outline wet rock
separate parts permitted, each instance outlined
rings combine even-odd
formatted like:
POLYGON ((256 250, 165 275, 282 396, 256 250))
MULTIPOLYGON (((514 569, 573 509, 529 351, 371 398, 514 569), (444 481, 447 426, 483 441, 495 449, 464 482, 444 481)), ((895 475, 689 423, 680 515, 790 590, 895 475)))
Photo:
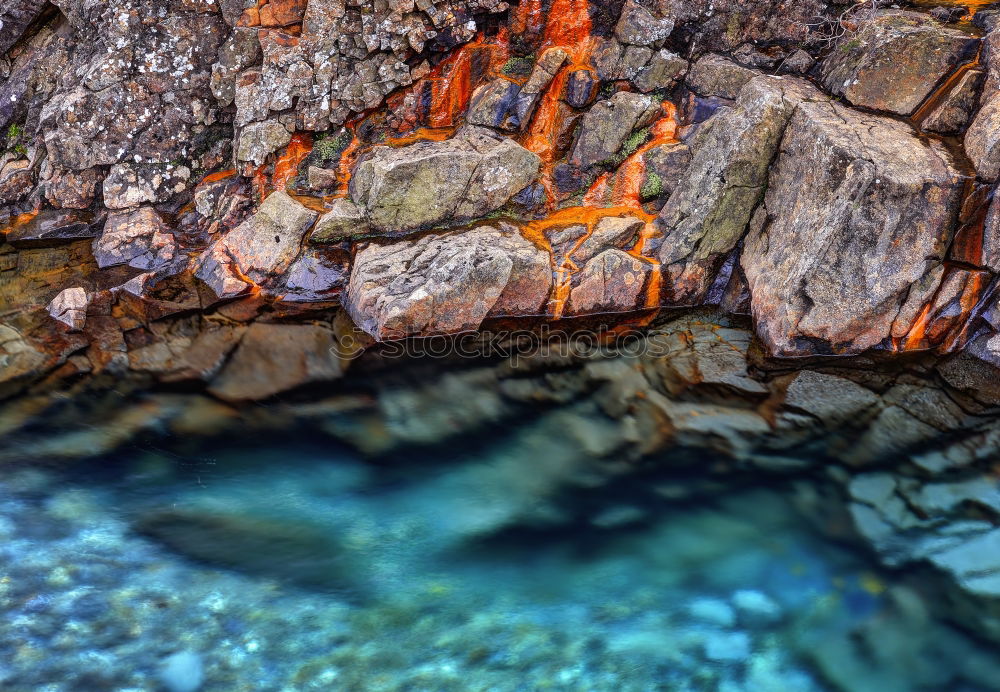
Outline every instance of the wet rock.
POLYGON ((572 288, 567 313, 575 315, 626 312, 632 311, 640 307, 640 298, 653 270, 653 266, 620 250, 610 249, 601 253, 586 263, 583 269, 575 279, 576 285, 572 288))
POLYGON ((48 305, 48 310, 51 317, 67 325, 73 331, 80 331, 85 327, 87 316, 86 312, 89 304, 89 299, 85 289, 81 287, 66 288, 58 294, 48 305))
POLYGON ((618 92, 611 98, 594 104, 584 116, 581 124, 579 133, 569 160, 573 165, 586 168, 608 161, 618 154, 632 132, 652 122, 659 110, 659 105, 652 97, 626 92, 618 92))
MULTIPOLYGON (((584 263, 595 257, 604 250, 613 248, 620 249, 630 248, 635 245, 639 235, 645 225, 642 219, 632 216, 608 216, 602 218, 595 224, 593 232, 572 252, 572 259, 578 263, 584 263)), ((559 245, 554 241, 553 246, 559 245)))
POLYGON ((309 237, 309 243, 334 243, 353 236, 365 234, 369 229, 365 216, 362 210, 349 199, 345 198, 339 198, 334 201, 329 211, 319 217, 313 230, 309 237))
POLYGON ((986 100, 969 127, 964 140, 965 150, 975 167, 978 177, 989 182, 996 181, 1000 176, 1000 93, 995 93, 986 100))
POLYGON ((706 295, 725 256, 735 248, 765 190, 769 166, 777 150, 785 127, 800 103, 824 97, 814 87, 801 80, 761 76, 746 84, 734 108, 721 111, 704 125, 693 144, 694 158, 655 221, 665 235, 659 255, 672 301, 678 304, 698 304, 706 295))
POLYGON ((977 595, 995 597, 1000 596, 1000 529, 994 529, 962 542, 956 546, 930 556, 930 561, 938 567, 952 574, 966 590, 977 595))
POLYGON ((7 242, 17 248, 42 247, 96 237, 100 221, 95 219, 93 215, 87 212, 73 210, 67 211, 43 210, 29 219, 15 223, 9 230, 6 237, 7 242))
POLYGON ((931 17, 941 22, 948 23, 955 23, 961 21, 964 16, 968 13, 968 9, 964 7, 950 7, 940 6, 932 9, 929 13, 931 17))
POLYGON ((124 209, 133 208, 142 204, 164 202, 185 191, 191 178, 191 170, 185 166, 174 166, 173 164, 155 165, 120 164, 112 167, 103 185, 104 203, 109 209, 124 209))
POLYGON ((845 422, 861 420, 878 406, 880 399, 873 392, 850 380, 832 375, 806 370, 797 373, 787 387, 783 404, 790 409, 804 412, 829 425, 835 426, 845 422))
POLYGON ((969 123, 978 106, 979 94, 986 75, 982 70, 970 70, 965 73, 946 99, 925 118, 920 124, 921 130, 946 135, 955 135, 961 133, 969 123))
POLYGON ((741 622, 750 627, 759 627, 772 625, 782 619, 783 613, 781 606, 765 593, 755 590, 745 589, 734 592, 731 601, 737 612, 741 622))
POLYGON ((197 653, 190 651, 182 651, 169 656, 163 661, 159 675, 160 680, 169 692, 197 692, 202 686, 204 679, 204 665, 201 658, 197 653))
POLYGON ((209 386, 208 392, 226 401, 261 400, 306 384, 334 380, 342 374, 341 362, 337 356, 336 342, 332 331, 328 327, 316 325, 269 324, 257 322, 250 326, 233 355, 209 386))
POLYGON ((310 248, 304 252, 289 268, 285 274, 283 285, 279 291, 284 302, 326 302, 336 300, 342 290, 346 286, 350 270, 348 258, 344 253, 322 248, 310 248))
POLYGON ((128 355, 130 366, 138 372, 151 373, 163 382, 206 382, 214 378, 237 346, 247 328, 243 326, 197 320, 189 321, 182 320, 171 323, 166 321, 150 322, 147 332, 143 332, 141 344, 137 335, 131 335, 128 355))
POLYGON ((43 367, 47 360, 46 355, 26 340, 22 334, 15 328, 5 324, 0 324, 0 382, 5 384, 30 375, 36 374, 43 367))
POLYGON ((317 217, 317 213, 308 209, 281 190, 271 194, 252 217, 220 238, 201 255, 194 273, 211 288, 219 299, 232 298, 248 290, 250 286, 249 281, 262 285, 271 285, 288 268, 299 252, 303 238, 317 217))
POLYGON ((279 149, 288 145, 291 140, 291 134, 286 127, 275 121, 266 121, 247 125, 241 132, 236 149, 236 158, 240 161, 251 162, 258 166, 263 165, 266 161, 268 156, 279 149))
POLYGON ((931 298, 935 276, 953 232, 953 211, 957 206, 963 180, 944 147, 935 141, 921 142, 907 125, 889 119, 863 115, 827 101, 801 103, 790 122, 769 181, 765 206, 766 218, 747 237, 741 261, 753 299, 753 312, 760 336, 774 354, 792 355, 815 352, 817 345, 842 353, 856 353, 907 333, 922 302, 931 298))
POLYGON ((647 150, 643 157, 646 164, 646 178, 643 185, 643 197, 651 196, 665 200, 669 198, 678 183, 684 176, 692 160, 692 154, 690 149, 687 145, 680 143, 670 143, 653 147, 647 150))
POLYGON ((445 222, 454 223, 480 217, 506 204, 515 194, 533 181, 539 172, 540 162, 538 156, 512 141, 482 128, 468 128, 452 139, 439 142, 422 141, 400 148, 378 147, 355 168, 350 187, 353 202, 366 211, 371 227, 384 232, 407 232, 445 222))
POLYGON ((667 39, 673 30, 675 22, 669 17, 658 18, 652 14, 636 0, 626 0, 619 19, 615 27, 615 36, 623 44, 657 47, 667 39))
POLYGON ((705 97, 719 97, 732 100, 736 99, 743 87, 754 78, 760 75, 758 71, 745 67, 719 55, 713 54, 707 54, 701 58, 692 66, 687 78, 687 84, 695 93, 705 97))
POLYGON ((361 248, 356 255, 344 304, 357 325, 378 340, 403 338, 408 336, 460 332, 476 329, 487 316, 534 315, 542 313, 552 285, 552 275, 547 254, 526 240, 510 225, 479 227, 446 235, 434 234, 390 244, 372 243, 361 248))
POLYGON ((111 214, 100 236, 94 240, 93 247, 94 256, 100 268, 124 264, 140 269, 149 270, 157 270, 172 262, 178 251, 173 235, 160 215, 151 207, 146 206, 132 212, 111 214))
POLYGON ((526 129, 543 94, 568 58, 568 53, 562 48, 555 47, 545 51, 536 63, 528 79, 520 89, 516 99, 515 111, 517 127, 522 131, 526 129))
POLYGON ((584 108, 592 103, 596 97, 600 86, 598 78, 591 69, 575 69, 568 71, 563 99, 571 106, 575 108, 584 108))
POLYGON ((339 176, 338 171, 310 165, 307 170, 307 179, 310 190, 321 191, 333 190, 339 186, 339 176))
POLYGON ((962 63, 975 57, 978 39, 962 31, 945 27, 920 13, 905 11, 885 11, 869 22, 864 23, 856 34, 844 37, 822 64, 821 79, 824 89, 837 96, 841 96, 854 105, 902 115, 910 115, 928 98, 939 83, 962 63))
POLYGON ((478 89, 473 95, 467 115, 467 122, 473 125, 495 128, 511 132, 519 130, 521 124, 516 115, 516 106, 520 89, 517 84, 506 79, 497 78, 478 89))
POLYGON ((640 70, 632 81, 642 92, 646 93, 662 89, 671 90, 678 82, 684 78, 688 68, 688 62, 676 54, 666 49, 662 49, 654 53, 646 65, 640 70))

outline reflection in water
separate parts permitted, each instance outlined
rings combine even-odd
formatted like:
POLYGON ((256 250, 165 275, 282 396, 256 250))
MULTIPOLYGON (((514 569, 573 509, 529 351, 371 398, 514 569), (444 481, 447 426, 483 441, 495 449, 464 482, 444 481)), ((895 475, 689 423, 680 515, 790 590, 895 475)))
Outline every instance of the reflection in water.
POLYGON ((567 453, 543 436, 498 434, 473 454, 401 453, 374 466, 346 452, 291 439, 276 439, 250 450, 208 449, 196 459, 140 448, 62 476, 31 469, 7 474, 0 486, 2 544, 0 674, 3 690, 183 690, 238 690, 958 690, 991 689, 1000 666, 965 635, 933 618, 925 581, 879 571, 851 548, 821 537, 815 524, 846 537, 838 507, 816 482, 802 480, 779 487, 726 488, 702 478, 643 474, 640 480, 597 482, 581 449, 567 453))

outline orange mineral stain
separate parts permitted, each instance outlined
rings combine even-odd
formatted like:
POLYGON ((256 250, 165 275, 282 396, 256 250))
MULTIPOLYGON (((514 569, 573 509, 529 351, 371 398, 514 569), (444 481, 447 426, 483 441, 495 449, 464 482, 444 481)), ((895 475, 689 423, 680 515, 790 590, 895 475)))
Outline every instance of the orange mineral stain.
POLYGON ((311 133, 305 132, 297 132, 293 136, 285 151, 275 164, 273 179, 273 190, 285 190, 289 181, 295 177, 302 162, 310 153, 313 147, 313 139, 311 133))

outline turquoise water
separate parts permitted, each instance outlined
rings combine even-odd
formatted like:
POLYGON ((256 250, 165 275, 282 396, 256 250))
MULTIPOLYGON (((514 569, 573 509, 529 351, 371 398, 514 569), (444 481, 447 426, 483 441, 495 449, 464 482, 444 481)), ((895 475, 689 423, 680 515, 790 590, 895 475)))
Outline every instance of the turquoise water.
POLYGON ((499 431, 467 453, 427 448, 369 462, 345 450, 304 440, 302 435, 263 440, 242 449, 207 446, 196 457, 146 446, 60 472, 31 467, 4 473, 0 488, 0 690, 206 690, 976 690, 997 689, 1000 672, 996 652, 938 617, 934 580, 925 574, 883 572, 854 542, 835 495, 809 478, 767 487, 669 473, 669 454, 656 469, 610 481, 594 476, 585 460, 564 459, 543 444, 513 444, 499 431))

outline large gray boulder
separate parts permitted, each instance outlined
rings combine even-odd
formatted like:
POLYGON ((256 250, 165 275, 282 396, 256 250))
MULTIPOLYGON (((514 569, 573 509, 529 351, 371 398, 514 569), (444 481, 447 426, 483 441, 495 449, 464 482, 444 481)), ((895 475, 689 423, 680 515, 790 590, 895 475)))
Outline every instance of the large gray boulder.
POLYGON ((452 139, 438 142, 423 141, 399 148, 378 147, 358 164, 351 178, 350 191, 354 202, 364 210, 372 229, 390 233, 404 233, 448 222, 452 223, 481 217, 501 207, 537 177, 541 163, 538 156, 512 141, 484 128, 467 127, 452 139))
POLYGON ((825 89, 836 96, 841 96, 853 105, 906 116, 914 113, 933 92, 937 85, 960 64, 974 59, 979 41, 969 33, 942 25, 923 13, 904 11, 886 11, 862 25, 857 32, 843 37, 821 65, 821 82, 825 89))
POLYGON ((387 244, 373 242, 361 248, 356 255, 344 303, 358 327, 379 340, 398 339, 416 335, 447 334, 475 330, 487 316, 522 316, 543 314, 552 286, 552 272, 548 253, 523 238, 515 227, 505 224, 482 226, 446 235, 431 234, 387 244))
POLYGON ((694 144, 694 158, 655 221, 665 235, 659 257, 662 264, 671 301, 678 304, 697 304, 703 300, 713 280, 717 269, 743 236, 755 208, 763 197, 769 166, 775 155, 784 130, 795 109, 803 102, 826 99, 820 92, 803 80, 761 76, 748 83, 742 90, 733 108, 720 111, 704 125, 694 144))
POLYGON ((742 265, 748 281, 758 333, 775 355, 796 356, 827 349, 839 353, 857 353, 893 338, 903 338, 941 281, 943 260, 953 233, 955 214, 964 180, 942 143, 920 140, 910 126, 899 121, 860 113, 832 102, 802 102, 791 119, 769 178, 765 207, 759 211, 743 248, 742 265))

